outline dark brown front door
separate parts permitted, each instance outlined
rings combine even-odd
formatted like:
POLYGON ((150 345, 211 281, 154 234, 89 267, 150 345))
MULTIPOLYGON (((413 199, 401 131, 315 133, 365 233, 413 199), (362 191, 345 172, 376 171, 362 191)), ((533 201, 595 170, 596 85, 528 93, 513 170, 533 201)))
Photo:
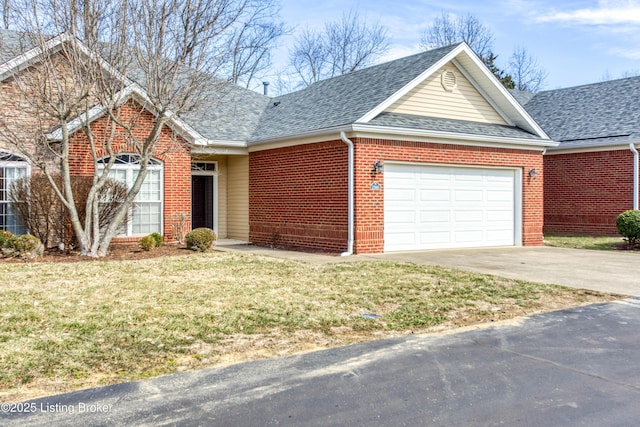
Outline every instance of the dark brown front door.
POLYGON ((192 175, 192 229, 201 227, 214 228, 214 176, 208 176, 192 175))

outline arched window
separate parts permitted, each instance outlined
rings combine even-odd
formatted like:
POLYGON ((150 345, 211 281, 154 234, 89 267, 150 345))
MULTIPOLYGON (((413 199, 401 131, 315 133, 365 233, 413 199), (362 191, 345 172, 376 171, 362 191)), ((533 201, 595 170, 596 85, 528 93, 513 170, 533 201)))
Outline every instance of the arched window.
MULTIPOLYGON (((163 167, 162 162, 156 159, 151 159, 148 165, 145 179, 135 201, 135 207, 130 214, 130 219, 126 229, 122 228, 121 236, 143 236, 155 232, 163 234, 162 224, 163 218, 163 167)), ((112 167, 109 172, 109 177, 125 184, 131 189, 140 171, 140 156, 133 154, 120 154, 116 158, 112 167)), ((98 165, 102 170, 111 158, 106 157, 99 160, 98 165)))
POLYGON ((5 230, 15 234, 25 234, 26 230, 20 219, 16 216, 9 197, 9 193, 12 183, 21 178, 29 175, 29 166, 25 159, 12 153, 0 151, 0 230, 5 230))

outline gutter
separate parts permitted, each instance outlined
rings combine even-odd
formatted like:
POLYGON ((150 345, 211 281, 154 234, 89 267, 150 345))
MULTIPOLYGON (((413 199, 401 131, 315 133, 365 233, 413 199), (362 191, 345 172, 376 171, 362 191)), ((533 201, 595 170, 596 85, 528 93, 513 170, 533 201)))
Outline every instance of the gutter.
POLYGON ((340 139, 348 146, 348 248, 346 252, 341 253, 341 256, 349 256, 353 254, 354 238, 354 145, 352 141, 346 137, 345 131, 340 131, 340 139))
POLYGON ((635 143, 630 143, 629 146, 630 149, 633 154, 633 171, 634 169, 633 188, 634 193, 633 196, 633 209, 638 211, 639 207, 639 198, 638 194, 639 186, 639 153, 634 144, 635 143))

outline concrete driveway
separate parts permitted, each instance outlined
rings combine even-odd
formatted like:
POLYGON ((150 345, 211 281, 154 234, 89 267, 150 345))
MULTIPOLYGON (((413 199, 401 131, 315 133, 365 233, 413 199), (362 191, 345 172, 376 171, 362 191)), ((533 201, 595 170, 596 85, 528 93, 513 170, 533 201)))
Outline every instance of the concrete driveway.
POLYGON ((393 253, 374 255, 360 255, 353 257, 360 259, 379 259, 410 262, 418 264, 437 265, 516 279, 610 292, 633 296, 640 296, 640 252, 586 250, 549 247, 501 247, 494 248, 439 250, 393 253))
POLYGON ((346 257, 270 249, 253 246, 242 242, 231 241, 226 244, 218 245, 219 249, 231 251, 246 251, 271 256, 316 264, 373 260, 387 260, 428 265, 435 265, 523 280, 609 292, 632 296, 640 296, 640 252, 587 250, 550 247, 501 247, 400 252, 370 255, 357 255, 346 257))

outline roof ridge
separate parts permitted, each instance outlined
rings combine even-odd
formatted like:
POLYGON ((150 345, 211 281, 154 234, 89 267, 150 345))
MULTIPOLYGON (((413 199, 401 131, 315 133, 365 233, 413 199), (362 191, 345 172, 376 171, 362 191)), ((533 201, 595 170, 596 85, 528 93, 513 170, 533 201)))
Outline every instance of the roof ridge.
POLYGON ((549 93, 562 91, 569 90, 573 90, 582 88, 598 86, 616 83, 619 83, 626 80, 640 80, 640 75, 636 76, 633 76, 614 79, 597 82, 587 83, 582 84, 574 86, 565 87, 563 88, 551 89, 538 92, 535 94, 549 93))

